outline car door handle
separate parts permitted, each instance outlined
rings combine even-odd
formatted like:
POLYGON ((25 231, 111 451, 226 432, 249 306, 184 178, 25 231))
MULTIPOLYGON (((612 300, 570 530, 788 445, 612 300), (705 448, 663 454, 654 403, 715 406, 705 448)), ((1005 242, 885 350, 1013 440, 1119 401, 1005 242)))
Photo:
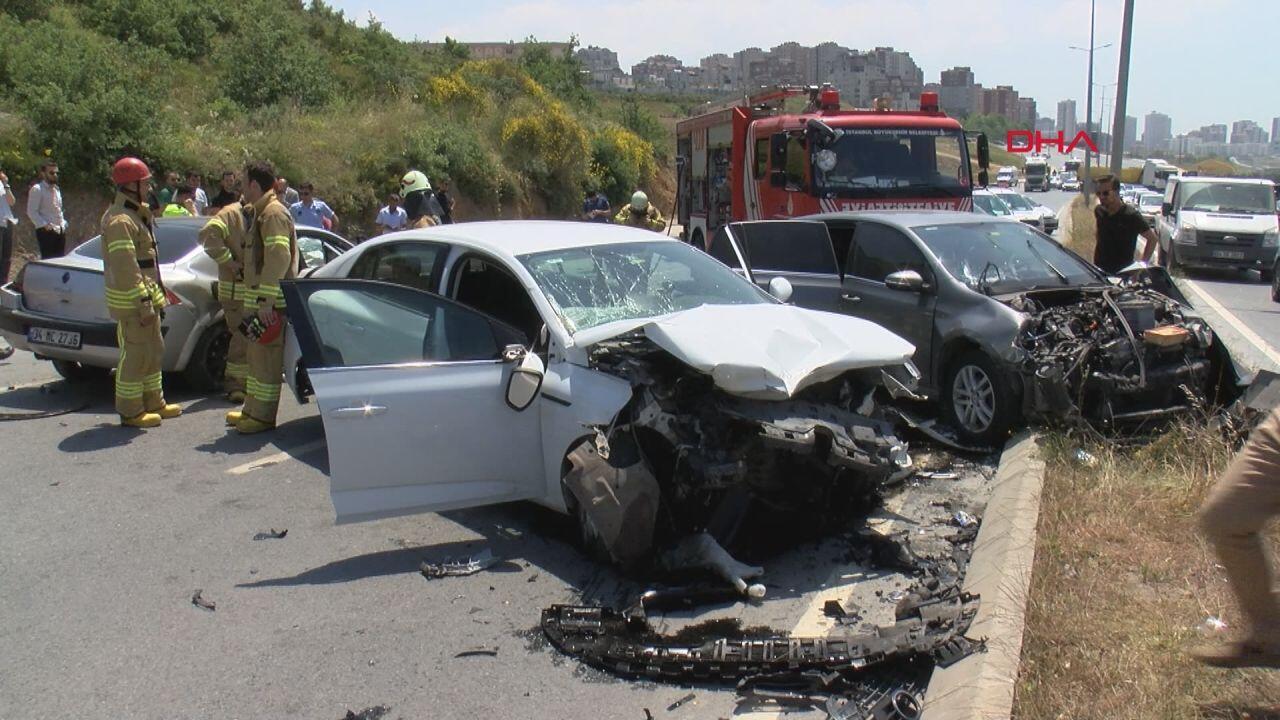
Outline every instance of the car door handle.
POLYGON ((841 300, 852 303, 857 303, 861 301, 861 297, 847 293, 841 294, 841 300))
POLYGON ((387 407, 378 405, 367 405, 365 406, 336 408, 328 414, 335 419, 357 419, 385 414, 387 411, 387 407))

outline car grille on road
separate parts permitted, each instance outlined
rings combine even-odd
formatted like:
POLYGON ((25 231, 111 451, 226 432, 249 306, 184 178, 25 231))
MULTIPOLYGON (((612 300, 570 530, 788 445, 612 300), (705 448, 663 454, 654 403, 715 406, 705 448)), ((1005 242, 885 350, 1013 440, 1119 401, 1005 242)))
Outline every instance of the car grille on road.
POLYGON ((1231 233, 1200 231, 1201 242, 1211 245, 1238 247, 1250 247, 1259 245, 1263 236, 1259 234, 1231 233))

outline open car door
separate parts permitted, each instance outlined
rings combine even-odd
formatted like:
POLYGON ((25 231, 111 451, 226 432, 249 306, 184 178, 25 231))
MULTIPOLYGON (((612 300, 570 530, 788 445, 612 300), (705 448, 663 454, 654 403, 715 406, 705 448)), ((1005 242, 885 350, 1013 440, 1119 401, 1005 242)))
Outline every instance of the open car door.
POLYGON ((331 496, 339 523, 482 505, 541 496, 544 490, 540 413, 509 405, 509 385, 520 364, 509 350, 523 342, 521 333, 497 320, 433 293, 376 281, 345 279, 302 279, 282 282, 290 322, 324 425, 330 463, 331 496))
MULTIPOLYGON (((767 291, 774 277, 786 278, 794 290, 789 302, 800 307, 838 312, 840 308, 841 277, 831 238, 826 225, 818 221, 794 220, 739 221, 725 226, 726 238, 718 231, 713 240, 712 254, 716 256, 716 244, 732 244, 738 258, 746 262, 746 277, 767 291)), ((727 254, 732 249, 724 248, 719 251, 727 254)), ((721 259, 736 270, 738 266, 721 259)))

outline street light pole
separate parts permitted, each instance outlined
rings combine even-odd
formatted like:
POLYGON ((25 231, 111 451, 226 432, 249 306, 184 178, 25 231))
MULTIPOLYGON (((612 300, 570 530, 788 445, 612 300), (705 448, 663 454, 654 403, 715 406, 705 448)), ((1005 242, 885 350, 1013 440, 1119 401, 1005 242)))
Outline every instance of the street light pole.
MULTIPOLYGON (((1091 9, 1090 18, 1090 37, 1089 41, 1086 116, 1086 132, 1093 138, 1092 117, 1093 83, 1095 40, 1095 18, 1096 0, 1090 0, 1091 9)), ((1086 147, 1084 165, 1084 177, 1081 183, 1082 194, 1087 198, 1092 191, 1092 180, 1090 172, 1091 160, 1091 151, 1086 147)))
POLYGON ((1110 171, 1118 177, 1122 167, 1127 115, 1127 97, 1134 4, 1133 0, 1125 0, 1116 95, 1116 99, 1113 108, 1114 117, 1112 137, 1110 171))

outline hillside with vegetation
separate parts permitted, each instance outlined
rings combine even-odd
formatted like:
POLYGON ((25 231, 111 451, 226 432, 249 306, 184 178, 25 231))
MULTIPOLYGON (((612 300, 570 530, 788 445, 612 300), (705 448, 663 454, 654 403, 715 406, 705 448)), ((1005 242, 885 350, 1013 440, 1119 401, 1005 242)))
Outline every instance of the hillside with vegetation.
POLYGON ((17 188, 26 186, 44 155, 58 159, 65 185, 107 195, 110 164, 123 153, 139 154, 157 171, 197 169, 210 179, 250 158, 269 158, 294 185, 308 179, 353 229, 368 229, 374 214, 406 169, 421 169, 434 179, 449 177, 469 217, 564 217, 577 211, 584 188, 597 186, 617 204, 638 187, 646 189, 667 213, 674 184, 672 133, 647 102, 599 95, 584 88, 579 64, 571 57, 558 58, 530 38, 519 61, 476 61, 456 42, 434 47, 400 41, 374 21, 359 25, 319 0, 239 0, 234 3, 176 3, 148 0, 8 0, 0 12, 0 162, 17 188))

